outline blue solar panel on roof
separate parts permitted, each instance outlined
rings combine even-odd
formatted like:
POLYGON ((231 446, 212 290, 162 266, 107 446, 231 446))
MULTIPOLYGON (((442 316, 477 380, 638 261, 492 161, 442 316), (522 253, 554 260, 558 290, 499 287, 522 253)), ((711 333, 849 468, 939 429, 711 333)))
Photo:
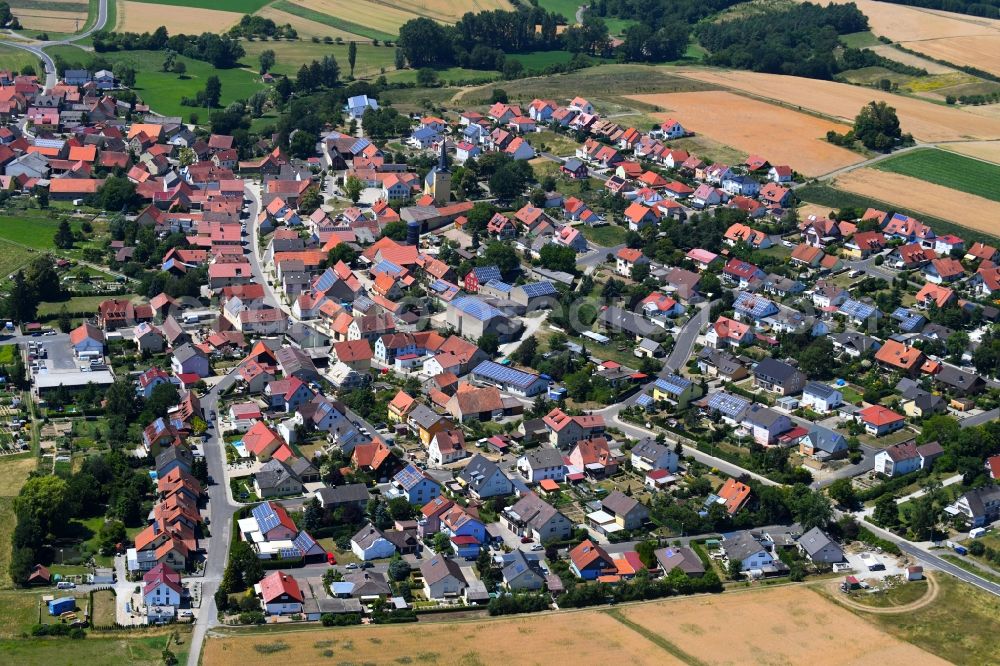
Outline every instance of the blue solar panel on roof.
POLYGON ((723 392, 717 392, 710 397, 707 404, 710 409, 715 410, 727 416, 733 417, 737 415, 751 404, 750 401, 742 397, 723 392))
POLYGON ((541 281, 522 285, 522 288, 525 294, 530 298, 538 297, 556 294, 558 292, 551 283, 546 281, 541 281))
POLYGON ((356 154, 360 152, 366 148, 371 142, 365 138, 361 138, 352 145, 350 151, 351 153, 356 154))
POLYGON ((522 388, 526 388, 532 384, 539 376, 512 368, 490 361, 483 361, 473 370, 473 374, 482 377, 504 384, 522 388))
POLYGON ((497 317, 504 316, 502 312, 496 308, 481 300, 470 296, 464 296, 453 301, 452 305, 467 314, 481 321, 487 321, 497 317))
POLYGON ((489 281, 485 286, 501 291, 509 292, 514 288, 510 285, 498 279, 494 279, 489 281))
POLYGON ((670 375, 665 378, 660 378, 656 380, 655 385, 658 389, 671 393, 678 394, 683 393, 686 389, 692 385, 692 382, 676 375, 670 375))
POLYGON ((280 524, 280 520, 276 513, 271 507, 269 503, 264 503, 259 505, 252 510, 252 514, 256 521, 260 530, 265 533, 276 527, 280 524))
POLYGON ((473 271, 480 285, 495 279, 498 280, 502 279, 501 273, 497 266, 487 266, 483 267, 477 267, 473 269, 473 271))
POLYGON ((388 273, 396 276, 402 272, 402 268, 396 264, 388 260, 383 259, 371 270, 376 273, 388 273))
POLYGON ((644 407, 648 406, 654 402, 653 397, 647 394, 641 394, 636 400, 636 404, 644 407))
POLYGON ((908 308, 902 307, 898 307, 891 315, 892 318, 900 321, 904 321, 912 316, 912 312, 908 308))
POLYGON ((333 287, 339 279, 334 271, 329 267, 319 278, 316 283, 316 289, 320 291, 325 291, 333 287))
POLYGON ((315 542, 308 533, 303 531, 299 533, 293 541, 294 544, 299 551, 299 552, 303 554, 309 551, 315 544, 315 542))
POLYGON ((777 306, 769 300, 758 295, 740 291, 734 304, 734 310, 745 312, 758 319, 778 311, 777 306))

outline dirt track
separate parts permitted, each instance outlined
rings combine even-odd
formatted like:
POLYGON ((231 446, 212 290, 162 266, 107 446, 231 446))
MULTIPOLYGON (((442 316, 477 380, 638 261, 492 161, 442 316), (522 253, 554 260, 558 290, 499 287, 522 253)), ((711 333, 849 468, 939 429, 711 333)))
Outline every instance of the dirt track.
POLYGON ((840 604, 862 612, 884 615, 907 613, 915 611, 927 606, 934 602, 939 594, 939 588, 936 579, 930 573, 926 577, 928 589, 925 595, 916 601, 901 606, 891 607, 872 607, 854 601, 839 591, 839 581, 832 581, 826 587, 834 593, 832 597, 840 604))

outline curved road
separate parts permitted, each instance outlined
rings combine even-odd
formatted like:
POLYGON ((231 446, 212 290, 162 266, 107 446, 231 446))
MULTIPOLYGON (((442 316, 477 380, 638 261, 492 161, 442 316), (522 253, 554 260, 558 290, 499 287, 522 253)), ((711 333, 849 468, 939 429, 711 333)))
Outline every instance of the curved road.
POLYGON ((57 75, 53 59, 43 50, 43 47, 70 44, 79 41, 104 28, 108 18, 108 0, 99 0, 98 13, 96 21, 90 28, 83 32, 61 40, 24 42, 4 39, 0 36, 0 42, 13 47, 28 51, 40 59, 44 66, 46 76, 45 83, 45 90, 49 89, 57 84, 57 75))

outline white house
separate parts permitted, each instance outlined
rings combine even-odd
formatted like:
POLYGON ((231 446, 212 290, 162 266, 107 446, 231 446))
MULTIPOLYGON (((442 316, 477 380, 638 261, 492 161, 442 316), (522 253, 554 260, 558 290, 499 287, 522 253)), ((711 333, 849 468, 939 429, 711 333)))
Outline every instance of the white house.
POLYGON ((800 403, 802 407, 808 408, 817 413, 825 414, 837 409, 843 402, 843 397, 840 391, 819 382, 808 382, 804 387, 800 403))
POLYGON ((529 483, 537 483, 545 479, 551 479, 561 484, 565 479, 566 469, 561 453, 557 449, 546 447, 539 447, 526 453, 517 460, 517 468, 529 483))
POLYGON ((147 608, 152 607, 161 607, 165 606, 176 607, 180 605, 182 593, 181 575, 161 562, 143 574, 143 601, 147 608))
POLYGON ((874 471, 890 477, 899 476, 916 471, 921 468, 921 459, 915 443, 911 441, 890 446, 875 455, 874 471))
POLYGON ((395 545, 384 536, 382 532, 369 523, 351 538, 351 550, 358 558, 364 561, 391 557, 396 550, 395 545))
POLYGON ((301 613, 304 598, 297 582, 292 576, 280 571, 276 571, 264 577, 254 588, 259 590, 265 612, 269 615, 281 615, 301 613))
POLYGON ((631 464, 636 471, 643 472, 659 469, 675 472, 678 466, 679 458, 672 448, 658 444, 651 440, 642 440, 631 449, 631 464))
POLYGON ((748 571, 759 570, 774 563, 774 559, 771 553, 747 531, 743 531, 724 540, 722 546, 727 558, 731 562, 735 561, 740 563, 740 571, 748 571))
POLYGON ((459 596, 467 586, 465 578, 457 562, 439 554, 421 564, 420 569, 424 582, 424 593, 428 599, 441 599, 459 596))
POLYGON ((680 123, 673 119, 666 119, 661 124, 659 129, 650 131, 649 135, 653 138, 672 139, 682 138, 687 132, 680 123))

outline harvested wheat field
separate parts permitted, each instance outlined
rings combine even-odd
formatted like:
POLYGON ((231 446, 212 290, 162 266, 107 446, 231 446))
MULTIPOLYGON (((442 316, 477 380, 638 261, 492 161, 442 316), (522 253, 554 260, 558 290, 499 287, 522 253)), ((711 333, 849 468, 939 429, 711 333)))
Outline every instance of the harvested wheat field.
POLYGON ((511 619, 424 623, 418 625, 372 626, 297 632, 233 633, 224 638, 211 637, 206 641, 202 662, 207 666, 273 664, 277 656, 284 663, 314 664, 321 661, 336 663, 511 664, 526 663, 563 664, 570 660, 582 664, 629 664, 670 665, 683 663, 657 645, 604 612, 590 610, 527 616, 511 619))
POLYGON ((910 209, 953 222, 959 225, 991 234, 996 234, 997 222, 1000 218, 1000 203, 977 196, 944 187, 909 176, 867 168, 861 168, 838 177, 832 184, 837 188, 910 209))
POLYGON ((191 7, 182 7, 136 2, 124 1, 118 3, 118 10, 117 30, 123 32, 151 32, 161 25, 166 27, 170 35, 183 34, 200 34, 207 31, 222 32, 239 22, 242 17, 241 13, 191 7))
POLYGON ((478 13, 484 11, 501 10, 508 11, 513 8, 512 4, 505 0, 388 0, 383 3, 421 16, 425 16, 446 22, 453 23, 460 19, 462 15, 468 12, 478 13))
POLYGON ((873 100, 884 101, 896 109, 903 131, 911 133, 918 140, 929 142, 1000 138, 1000 122, 994 119, 967 112, 960 108, 949 107, 867 88, 827 81, 744 71, 695 69, 670 70, 673 74, 743 91, 851 122, 865 104, 873 100))
POLYGON ((81 4, 81 11, 58 11, 39 9, 34 8, 13 10, 24 28, 30 30, 72 33, 84 27, 87 19, 87 4, 81 4))
POLYGON ((630 96, 634 100, 664 108, 665 113, 655 114, 661 119, 674 118, 689 130, 745 152, 764 155, 773 163, 787 164, 806 176, 817 176, 862 161, 862 157, 854 152, 827 142, 824 137, 829 130, 843 132, 849 129, 845 125, 788 109, 727 91, 703 91, 630 96))
POLYGON ((301 39, 307 40, 314 36, 322 38, 328 36, 335 39, 340 37, 347 41, 369 41, 355 34, 315 21, 297 16, 280 10, 272 6, 265 6, 255 14, 272 20, 279 25, 290 24, 296 31, 301 39))
POLYGON ((291 3, 317 12, 391 35, 398 34, 399 27, 404 23, 418 17, 412 13, 395 7, 370 0, 351 0, 347 2, 340 0, 296 0, 291 3))
POLYGON ((943 149, 964 155, 1000 164, 1000 142, 995 141, 991 142, 984 141, 982 142, 967 142, 942 146, 943 149))
POLYGON ((1000 75, 1000 30, 992 35, 973 35, 904 43, 904 46, 934 58, 961 65, 974 67, 991 73, 995 75, 1000 75))
POLYGON ((930 75, 947 74, 957 71, 954 68, 946 66, 925 58, 909 53, 901 51, 890 45, 885 44, 868 48, 877 54, 900 63, 911 66, 925 69, 930 75))
POLYGON ((913 666, 949 663, 915 646, 891 637, 874 626, 809 589, 801 587, 784 587, 675 600, 668 605, 644 604, 621 609, 624 616, 707 664, 809 664, 813 666, 840 664, 906 664, 913 666))

